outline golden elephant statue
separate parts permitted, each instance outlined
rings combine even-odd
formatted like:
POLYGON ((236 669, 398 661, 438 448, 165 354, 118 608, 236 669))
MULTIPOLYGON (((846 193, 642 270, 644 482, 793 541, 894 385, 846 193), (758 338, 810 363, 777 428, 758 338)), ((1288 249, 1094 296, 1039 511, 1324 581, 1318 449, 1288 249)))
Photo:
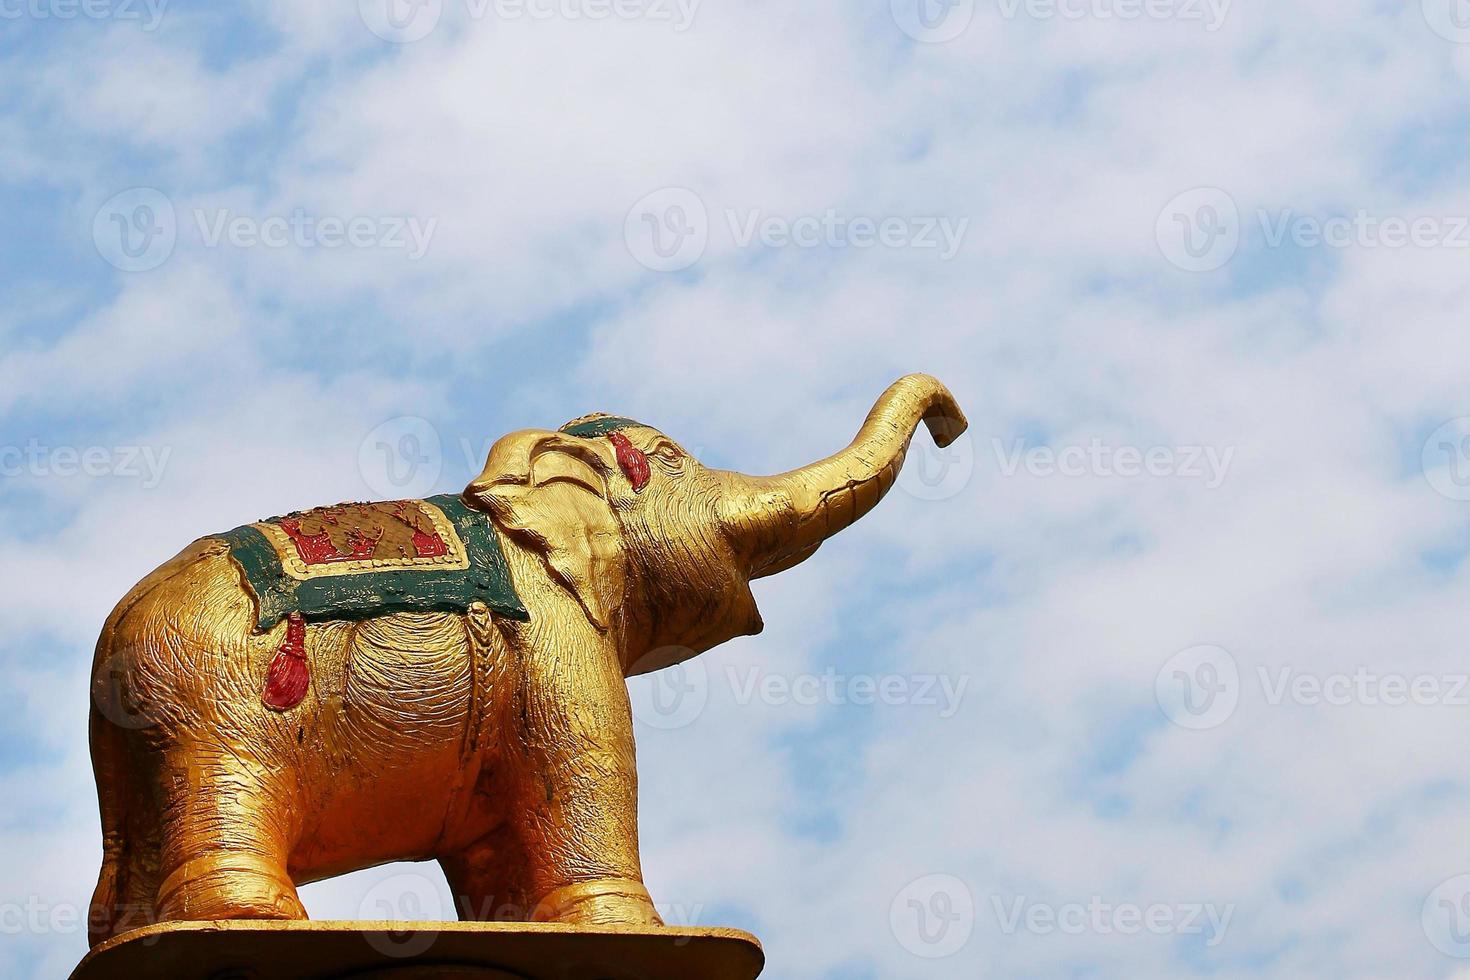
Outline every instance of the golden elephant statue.
POLYGON ((514 431, 493 445, 483 472, 458 496, 319 508, 199 539, 135 586, 109 616, 98 642, 93 678, 136 709, 120 720, 94 691, 90 736, 105 852, 88 927, 91 944, 155 920, 305 919, 297 885, 390 861, 438 859, 464 919, 507 918, 635 927, 660 923, 639 868, 633 724, 625 677, 671 665, 734 637, 763 629, 748 582, 794 566, 870 510, 893 484, 920 419, 942 447, 964 431, 964 417, 947 388, 929 375, 909 375, 883 393, 848 449, 780 477, 752 477, 704 467, 657 429, 622 418, 589 415, 555 431, 514 431))

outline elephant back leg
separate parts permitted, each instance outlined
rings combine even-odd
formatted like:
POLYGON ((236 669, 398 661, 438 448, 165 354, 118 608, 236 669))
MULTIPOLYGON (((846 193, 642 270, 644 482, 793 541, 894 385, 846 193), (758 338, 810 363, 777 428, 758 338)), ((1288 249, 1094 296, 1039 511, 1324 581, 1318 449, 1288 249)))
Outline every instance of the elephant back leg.
POLYGON ((217 746, 181 745, 166 753, 163 776, 168 807, 163 814, 157 910, 164 920, 198 920, 244 918, 303 919, 307 917, 287 867, 293 833, 291 824, 294 807, 270 776, 217 746))
POLYGON ((526 878, 526 860, 516 835, 507 827, 500 827, 455 853, 441 856, 439 860, 454 900, 458 918, 464 921, 524 921, 531 917, 533 899, 526 878))

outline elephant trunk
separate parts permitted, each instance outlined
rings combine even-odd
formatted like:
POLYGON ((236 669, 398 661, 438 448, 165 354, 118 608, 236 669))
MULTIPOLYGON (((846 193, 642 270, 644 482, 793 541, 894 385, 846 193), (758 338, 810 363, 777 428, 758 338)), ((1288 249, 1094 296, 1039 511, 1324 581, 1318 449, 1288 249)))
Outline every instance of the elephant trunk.
POLYGON ((753 478, 732 473, 725 520, 728 531, 749 557, 750 578, 764 577, 794 566, 815 552, 822 542, 867 514, 894 483, 919 420, 926 422, 937 446, 946 447, 966 429, 966 419, 949 390, 933 376, 913 373, 898 380, 881 395, 848 448, 808 466, 778 476, 753 478))

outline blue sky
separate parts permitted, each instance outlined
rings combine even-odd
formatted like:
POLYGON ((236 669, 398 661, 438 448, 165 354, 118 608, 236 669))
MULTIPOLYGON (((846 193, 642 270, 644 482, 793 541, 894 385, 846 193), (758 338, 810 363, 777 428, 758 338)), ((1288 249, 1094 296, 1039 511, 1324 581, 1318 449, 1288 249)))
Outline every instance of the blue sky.
MULTIPOLYGON (((625 3, 452 0, 184 5, 18 0, 0 9, 0 436, 0 726, 0 962, 7 977, 64 975, 86 946, 69 915, 89 897, 100 851, 84 731, 90 649, 108 609, 137 579, 195 537, 302 505, 461 489, 496 435, 603 410, 650 420, 714 465, 775 473, 841 447, 888 382, 916 369, 941 376, 970 415, 971 433, 947 454, 918 435, 901 483, 875 512, 800 568, 756 585, 767 632, 711 651, 681 674, 636 682, 645 864, 650 888, 670 920, 744 926, 762 935, 775 978, 1469 976, 1470 895, 1463 679, 1470 415, 1466 389, 1470 18, 1451 1, 1021 0, 625 3)), ((376 908, 451 914, 436 868, 394 865, 305 888, 314 917, 354 917, 376 908)))

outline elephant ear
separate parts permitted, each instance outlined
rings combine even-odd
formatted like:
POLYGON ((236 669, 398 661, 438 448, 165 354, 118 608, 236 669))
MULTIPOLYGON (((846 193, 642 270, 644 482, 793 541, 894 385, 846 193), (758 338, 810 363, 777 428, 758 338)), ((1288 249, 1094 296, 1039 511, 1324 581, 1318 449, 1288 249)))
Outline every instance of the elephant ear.
POLYGON ((537 486, 506 484, 472 488, 474 499, 487 508, 498 525, 508 534, 540 554, 553 580, 577 598, 589 620, 601 631, 607 630, 623 601, 626 587, 626 556, 622 529, 607 501, 575 484, 558 481, 537 486))

